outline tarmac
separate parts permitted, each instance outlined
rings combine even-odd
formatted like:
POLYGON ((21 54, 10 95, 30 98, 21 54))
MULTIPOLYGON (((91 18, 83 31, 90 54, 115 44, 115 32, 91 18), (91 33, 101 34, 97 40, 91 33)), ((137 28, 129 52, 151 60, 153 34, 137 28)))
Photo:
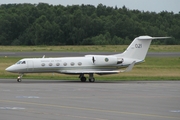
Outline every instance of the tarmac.
POLYGON ((0 120, 180 120, 180 81, 152 81, 154 82, 146 81, 134 81, 108 82, 104 82, 88 83, 90 82, 83 83, 76 81, 50 80, 31 80, 23 79, 22 83, 17 83, 15 79, 0 79, 0 120))

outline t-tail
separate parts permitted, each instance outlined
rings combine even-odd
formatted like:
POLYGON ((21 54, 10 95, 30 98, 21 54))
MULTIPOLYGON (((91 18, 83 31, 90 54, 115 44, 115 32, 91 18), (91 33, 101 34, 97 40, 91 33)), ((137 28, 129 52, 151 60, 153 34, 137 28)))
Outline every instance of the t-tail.
POLYGON ((169 37, 157 37, 145 36, 142 36, 135 38, 133 41, 128 47, 122 54, 116 54, 117 57, 120 57, 132 59, 139 61, 143 61, 145 58, 149 48, 152 40, 155 39, 162 39, 171 38, 169 37))

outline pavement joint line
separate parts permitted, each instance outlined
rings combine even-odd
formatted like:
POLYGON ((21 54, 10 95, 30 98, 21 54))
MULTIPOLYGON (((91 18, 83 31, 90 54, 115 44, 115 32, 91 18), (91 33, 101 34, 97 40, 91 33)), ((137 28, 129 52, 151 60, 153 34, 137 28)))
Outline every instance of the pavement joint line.
POLYGON ((179 120, 179 117, 167 116, 152 114, 139 113, 131 112, 124 112, 112 110, 99 109, 93 108, 85 108, 81 107, 67 106, 60 105, 48 104, 43 103, 27 102, 22 102, 10 100, 7 100, 3 99, 5 100, 0 100, 0 102, 13 103, 25 104, 32 105, 44 106, 49 107, 63 108, 70 109, 76 109, 80 110, 93 111, 101 112, 116 113, 130 115, 142 116, 151 117, 166 118, 173 119, 177 119, 179 120))

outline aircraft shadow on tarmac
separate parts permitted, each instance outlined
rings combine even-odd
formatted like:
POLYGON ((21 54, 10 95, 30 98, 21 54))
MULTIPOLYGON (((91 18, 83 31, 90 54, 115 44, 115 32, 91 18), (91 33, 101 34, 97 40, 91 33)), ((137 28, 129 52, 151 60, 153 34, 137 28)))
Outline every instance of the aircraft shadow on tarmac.
POLYGON ((11 83, 24 84, 33 84, 40 83, 38 84, 45 83, 53 83, 60 84, 67 83, 71 84, 71 83, 75 84, 73 83, 88 84, 98 84, 102 83, 107 84, 111 83, 120 84, 141 84, 156 83, 164 83, 175 82, 173 81, 167 81, 169 80, 165 81, 167 80, 163 81, 159 80, 155 81, 145 81, 147 80, 143 81, 142 80, 138 81, 138 80, 133 81, 135 80, 121 81, 101 81, 103 80, 99 81, 97 79, 97 81, 93 83, 88 81, 86 82, 82 82, 78 80, 40 80, 36 79, 38 80, 34 79, 23 79, 23 81, 21 82, 17 82, 16 79, 0 79, 0 84, 3 83, 9 83, 13 84, 11 83))
POLYGON ((127 83, 127 81, 97 81, 93 83, 86 81, 88 82, 82 82, 78 80, 39 80, 27 79, 23 79, 23 81, 18 83, 15 79, 0 79, 0 83, 14 83, 21 84, 25 83, 23 84, 32 83, 60 83, 58 84, 63 83, 80 83, 85 84, 92 83, 90 84, 103 83, 127 83))

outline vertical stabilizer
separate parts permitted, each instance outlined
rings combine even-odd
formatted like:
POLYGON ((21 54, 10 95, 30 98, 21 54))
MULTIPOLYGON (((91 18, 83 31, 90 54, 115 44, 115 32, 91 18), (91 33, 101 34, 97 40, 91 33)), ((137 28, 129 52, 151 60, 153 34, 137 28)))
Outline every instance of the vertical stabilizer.
POLYGON ((127 58, 131 58, 135 59, 144 60, 144 59, 146 55, 152 40, 150 36, 142 36, 135 38, 131 44, 130 44, 126 50, 125 52, 124 50, 123 56, 127 58))
POLYGON ((150 45, 152 40, 155 39, 165 39, 170 37, 155 37, 145 36, 141 36, 136 38, 133 40, 133 41, 128 47, 122 54, 118 54, 115 56, 121 56, 127 58, 137 59, 140 60, 144 60, 148 51, 150 45))

